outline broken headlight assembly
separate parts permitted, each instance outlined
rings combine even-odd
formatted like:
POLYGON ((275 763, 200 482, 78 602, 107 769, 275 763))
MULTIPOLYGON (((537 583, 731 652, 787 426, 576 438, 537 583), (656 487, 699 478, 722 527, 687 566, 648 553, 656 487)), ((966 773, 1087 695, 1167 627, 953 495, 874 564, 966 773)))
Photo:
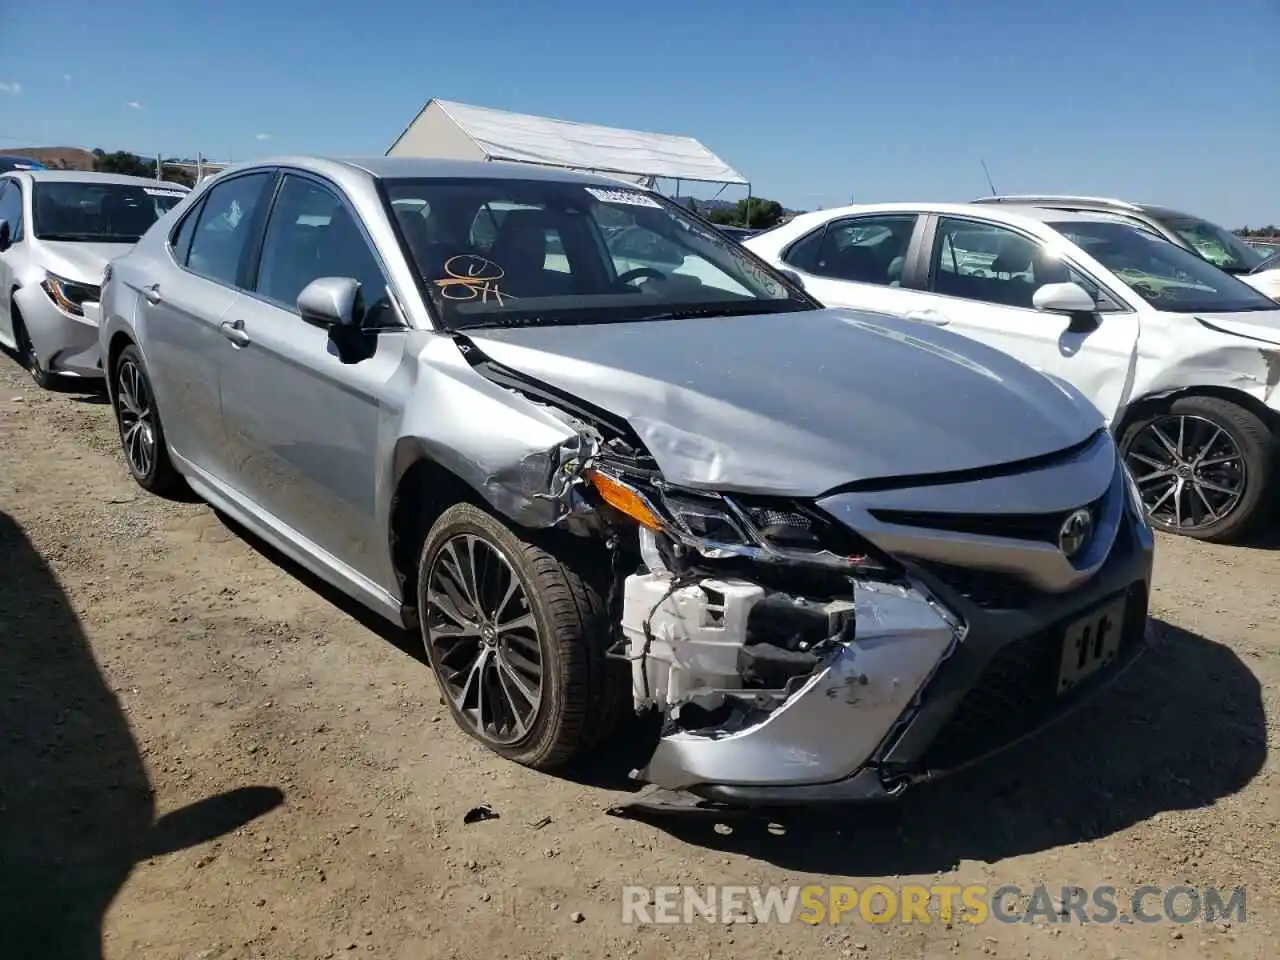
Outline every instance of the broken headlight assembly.
POLYGON ((675 488, 657 479, 640 480, 593 468, 586 473, 590 483, 603 501, 654 535, 654 539, 677 558, 687 556, 713 562, 740 559, 765 563, 825 568, 845 574, 874 578, 895 578, 901 572, 893 561, 876 553, 864 541, 807 505, 796 502, 765 502, 749 498, 675 488))
POLYGON ((97 302, 100 298, 100 291, 98 287, 66 279, 48 272, 41 284, 42 288, 54 304, 63 312, 76 316, 84 316, 83 304, 87 302, 97 302))

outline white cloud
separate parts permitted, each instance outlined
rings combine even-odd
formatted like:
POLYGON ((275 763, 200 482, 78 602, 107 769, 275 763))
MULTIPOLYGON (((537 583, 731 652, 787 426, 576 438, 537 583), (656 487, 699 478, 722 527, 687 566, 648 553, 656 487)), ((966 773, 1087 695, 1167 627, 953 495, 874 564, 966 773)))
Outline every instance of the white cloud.
POLYGON ((267 133, 259 133, 255 134, 255 140, 263 141, 271 139, 271 134, 267 133))
POLYGON ((128 101, 125 105, 135 110, 139 110, 143 109, 143 104, 138 101, 128 101))
POLYGON ((16 81, 11 82, 0 82, 0 93, 20 94, 22 91, 22 84, 16 81))

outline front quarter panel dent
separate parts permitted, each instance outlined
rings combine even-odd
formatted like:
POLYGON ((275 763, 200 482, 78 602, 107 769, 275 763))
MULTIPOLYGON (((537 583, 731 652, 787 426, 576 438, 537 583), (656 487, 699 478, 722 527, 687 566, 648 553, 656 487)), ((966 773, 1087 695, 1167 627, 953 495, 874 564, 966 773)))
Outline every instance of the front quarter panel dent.
POLYGON ((567 500, 574 480, 595 453, 592 439, 574 430, 553 412, 483 378, 471 369, 450 339, 431 334, 420 356, 421 374, 416 380, 414 397, 407 406, 393 460, 394 487, 414 462, 425 456, 457 476, 497 512, 525 528, 547 528, 559 523, 568 511, 567 500))
POLYGON ((1159 398, 1206 387, 1240 391, 1272 409, 1280 413, 1280 346, 1271 346, 1242 337, 1205 329, 1196 323, 1148 334, 1145 328, 1139 356, 1132 398, 1133 402, 1159 398))

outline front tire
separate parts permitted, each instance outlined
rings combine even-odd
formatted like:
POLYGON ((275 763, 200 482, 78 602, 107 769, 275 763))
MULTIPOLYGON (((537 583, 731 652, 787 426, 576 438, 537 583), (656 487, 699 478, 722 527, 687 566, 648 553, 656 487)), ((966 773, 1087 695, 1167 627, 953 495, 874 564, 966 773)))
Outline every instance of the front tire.
POLYGON ((1136 420, 1125 429, 1119 446, 1138 485, 1154 528, 1210 542, 1229 542, 1237 540, 1266 517, 1277 454, 1276 436, 1255 413, 1237 404, 1217 397, 1185 396, 1136 420))
POLYGON ((183 492, 186 483, 173 465, 168 452, 164 433, 151 384, 138 348, 131 343, 120 353, 111 372, 113 379, 112 401, 126 463, 136 482, 149 492, 166 497, 172 497, 183 492))
POLYGON ((578 567, 586 565, 525 541, 495 517, 470 504, 455 504, 439 516, 426 536, 419 560, 417 592, 420 630, 440 691, 459 727, 499 755, 537 770, 554 770, 581 756, 612 731, 626 687, 624 671, 606 657, 607 618, 601 594, 578 567))
POLYGON ((11 304, 11 313, 13 333, 19 359, 38 387, 42 389, 50 389, 55 385, 56 377, 44 368, 31 341, 20 312, 15 304, 11 304))

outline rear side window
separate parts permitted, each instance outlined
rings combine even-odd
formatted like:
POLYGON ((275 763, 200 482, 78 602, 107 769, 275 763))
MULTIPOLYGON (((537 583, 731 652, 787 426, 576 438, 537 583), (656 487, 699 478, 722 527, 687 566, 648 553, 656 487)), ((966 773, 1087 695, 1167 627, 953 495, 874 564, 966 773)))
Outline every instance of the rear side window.
POLYGON ((205 200, 191 241, 187 264, 191 270, 209 278, 230 285, 236 285, 251 241, 253 228, 268 185, 273 181, 274 173, 264 171, 240 176, 212 187, 205 200))
POLYGON ((783 258, 784 262, 802 271, 811 273, 816 272, 816 263, 826 229, 825 224, 792 245, 786 252, 783 258))
POLYGON ((186 265, 197 223, 204 203, 199 201, 185 216, 171 238, 171 245, 175 259, 179 264, 186 265))

